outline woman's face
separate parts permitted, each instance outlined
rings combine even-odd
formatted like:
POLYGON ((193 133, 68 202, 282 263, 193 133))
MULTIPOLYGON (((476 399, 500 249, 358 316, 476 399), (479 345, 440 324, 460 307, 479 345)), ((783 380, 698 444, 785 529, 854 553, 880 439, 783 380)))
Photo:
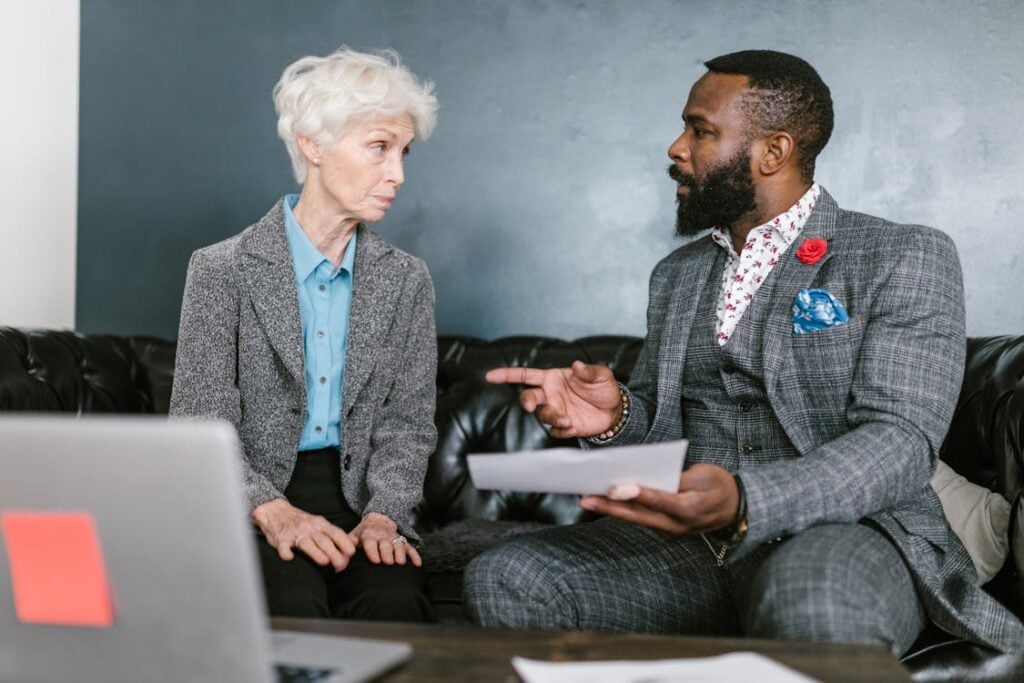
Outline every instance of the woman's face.
POLYGON ((397 117, 381 117, 364 122, 355 123, 329 147, 324 149, 316 167, 318 171, 309 175, 309 180, 319 184, 319 190, 332 208, 345 218, 354 218, 361 222, 374 222, 382 219, 404 181, 403 166, 404 159, 415 136, 411 117, 407 114, 397 117))

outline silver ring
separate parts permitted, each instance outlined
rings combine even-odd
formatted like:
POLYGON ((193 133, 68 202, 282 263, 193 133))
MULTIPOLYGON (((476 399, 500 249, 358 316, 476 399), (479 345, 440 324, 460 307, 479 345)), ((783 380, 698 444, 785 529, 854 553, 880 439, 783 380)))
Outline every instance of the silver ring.
POLYGON ((397 545, 406 544, 407 540, 405 536, 399 535, 399 536, 391 541, 391 543, 397 545))

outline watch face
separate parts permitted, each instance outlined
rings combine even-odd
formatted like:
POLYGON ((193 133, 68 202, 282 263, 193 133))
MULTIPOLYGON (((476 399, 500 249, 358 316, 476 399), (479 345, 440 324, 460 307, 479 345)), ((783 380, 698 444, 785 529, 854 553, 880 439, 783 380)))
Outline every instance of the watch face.
POLYGON ((747 517, 745 514, 735 525, 730 542, 733 546, 741 542, 745 536, 749 527, 747 517))

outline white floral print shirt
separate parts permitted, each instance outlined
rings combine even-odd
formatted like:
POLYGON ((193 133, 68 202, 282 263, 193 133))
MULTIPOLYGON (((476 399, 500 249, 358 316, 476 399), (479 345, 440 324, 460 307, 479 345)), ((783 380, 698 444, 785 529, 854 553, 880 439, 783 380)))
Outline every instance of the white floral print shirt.
POLYGON ((800 234, 820 194, 820 186, 814 182, 809 189, 790 209, 766 223, 751 230, 740 254, 736 253, 729 231, 715 228, 711 232, 712 239, 728 253, 728 259, 723 273, 720 295, 716 310, 717 316, 716 332, 719 345, 725 346, 760 286, 780 259, 800 234))

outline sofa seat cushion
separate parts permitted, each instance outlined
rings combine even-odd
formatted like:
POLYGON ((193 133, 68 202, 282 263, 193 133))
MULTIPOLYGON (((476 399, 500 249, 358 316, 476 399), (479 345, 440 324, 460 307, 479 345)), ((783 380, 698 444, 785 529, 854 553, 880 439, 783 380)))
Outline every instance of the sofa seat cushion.
POLYGON ((465 519, 451 523, 436 531, 423 534, 422 553, 425 565, 429 574, 441 574, 451 572, 461 572, 475 556, 516 536, 550 527, 552 525, 536 522, 498 521, 475 519, 465 519))

